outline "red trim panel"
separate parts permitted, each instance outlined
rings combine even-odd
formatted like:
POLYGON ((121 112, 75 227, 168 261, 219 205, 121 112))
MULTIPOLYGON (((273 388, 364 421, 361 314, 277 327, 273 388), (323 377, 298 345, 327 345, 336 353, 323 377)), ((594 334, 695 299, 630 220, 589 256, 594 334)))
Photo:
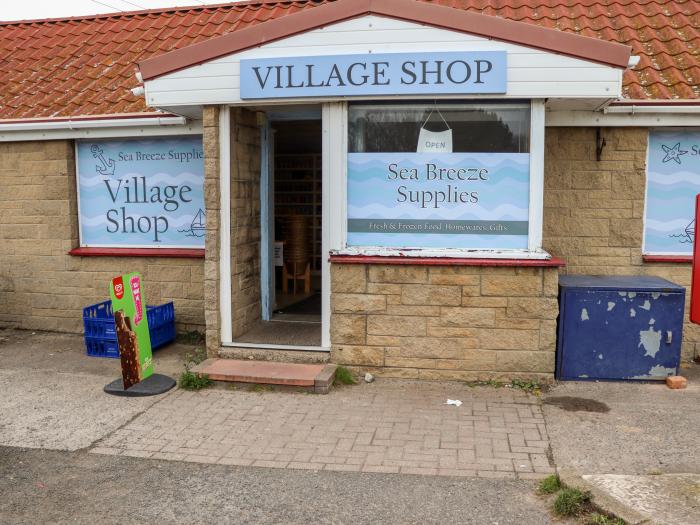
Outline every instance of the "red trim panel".
POLYGON ((562 258, 538 259, 509 259, 487 258, 453 258, 429 257, 372 256, 338 255, 331 255, 329 259, 331 263, 354 264, 371 264, 404 265, 445 266, 498 266, 502 267, 506 266, 511 267, 562 267, 567 264, 562 258))
POLYGON ((661 255, 643 255, 643 262, 648 263, 692 263, 694 257, 690 256, 683 256, 661 255))
POLYGON ((692 267, 691 286, 690 321, 696 324, 700 324, 700 234, 698 226, 700 219, 700 193, 696 197, 695 222, 694 243, 692 267))
POLYGON ((68 254, 74 256, 105 256, 128 257, 161 257, 184 258, 205 258, 205 249, 175 249, 165 248, 161 249, 155 248, 107 248, 85 247, 79 247, 69 251, 68 254))

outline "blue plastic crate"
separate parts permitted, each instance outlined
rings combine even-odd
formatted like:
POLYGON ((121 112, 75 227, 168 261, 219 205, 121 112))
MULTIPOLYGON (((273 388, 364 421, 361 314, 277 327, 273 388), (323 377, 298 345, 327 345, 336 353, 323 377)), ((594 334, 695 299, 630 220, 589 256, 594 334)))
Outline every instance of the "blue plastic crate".
MULTIPOLYGON (((106 301, 83 308, 84 329, 86 350, 88 356, 119 358, 116 332, 111 301, 106 301)), ((175 328, 174 302, 169 302, 158 306, 147 306, 147 315, 152 349, 154 350, 174 340, 176 335, 175 328)))

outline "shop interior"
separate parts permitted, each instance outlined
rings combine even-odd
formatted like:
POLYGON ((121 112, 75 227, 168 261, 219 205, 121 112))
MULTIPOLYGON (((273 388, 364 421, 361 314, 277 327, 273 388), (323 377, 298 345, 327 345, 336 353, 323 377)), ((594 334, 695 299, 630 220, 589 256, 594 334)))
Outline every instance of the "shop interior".
POLYGON ((250 331, 238 339, 239 342, 272 345, 321 346, 322 286, 321 229, 322 215, 321 119, 306 119, 301 120, 279 120, 271 122, 271 145, 270 175, 273 207, 272 223, 268 229, 263 228, 263 243, 268 242, 265 233, 274 234, 274 247, 271 254, 273 260, 270 264, 272 277, 269 289, 270 312, 268 320, 262 320, 250 331))

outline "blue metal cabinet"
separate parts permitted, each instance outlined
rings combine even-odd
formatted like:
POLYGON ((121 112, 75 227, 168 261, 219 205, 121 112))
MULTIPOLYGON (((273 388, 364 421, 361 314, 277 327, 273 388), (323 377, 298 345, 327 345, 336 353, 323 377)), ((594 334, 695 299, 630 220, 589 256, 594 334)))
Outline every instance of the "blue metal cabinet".
POLYGON ((667 376, 676 374, 679 365, 684 314, 685 288, 661 278, 645 276, 561 276, 559 286, 560 313, 558 327, 556 378, 564 380, 662 380, 667 376))

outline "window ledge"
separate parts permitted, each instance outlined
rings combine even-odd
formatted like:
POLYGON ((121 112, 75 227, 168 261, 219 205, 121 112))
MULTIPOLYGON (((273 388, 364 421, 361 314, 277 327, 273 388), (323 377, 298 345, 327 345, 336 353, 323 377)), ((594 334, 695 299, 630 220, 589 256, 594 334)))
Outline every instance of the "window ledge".
POLYGON ((500 258, 442 257, 390 256, 348 255, 336 254, 329 257, 330 263, 356 264, 414 265, 433 266, 468 266, 533 267, 562 267, 567 264, 563 259, 554 257, 546 259, 500 258))
POLYGON ((689 264, 693 262, 693 257, 689 255, 685 256, 679 255, 643 255, 642 258, 644 263, 672 263, 689 264))
POLYGON ((160 257, 183 258, 205 258, 205 249, 199 249, 155 248, 110 248, 88 247, 80 247, 69 250, 68 254, 74 256, 101 256, 124 257, 160 257))

